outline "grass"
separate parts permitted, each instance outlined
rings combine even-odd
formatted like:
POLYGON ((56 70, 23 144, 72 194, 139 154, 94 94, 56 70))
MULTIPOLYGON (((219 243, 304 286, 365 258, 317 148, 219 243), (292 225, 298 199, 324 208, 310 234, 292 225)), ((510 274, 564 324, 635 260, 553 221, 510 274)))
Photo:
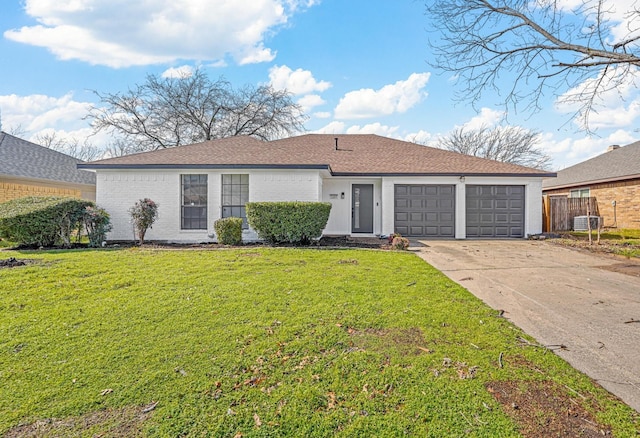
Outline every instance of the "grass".
POLYGON ((410 253, 357 250, 322 250, 250 248, 214 251, 129 249, 6 253, 33 262, 24 267, 0 270, 0 435, 15 433, 15 427, 45 419, 85 419, 80 435, 117 435, 117 417, 135 407, 157 404, 139 425, 141 434, 151 436, 209 436, 252 437, 283 436, 518 436, 520 426, 487 388, 492 382, 515 382, 524 389, 541 380, 558 388, 576 405, 582 405, 598 423, 618 436, 635 436, 639 426, 638 415, 546 349, 532 347, 517 341, 523 334, 479 300, 410 253), (114 412, 109 420, 86 425, 86 419, 114 412))
MULTIPOLYGON (((636 257, 640 258, 640 229, 607 229, 601 232, 601 240, 600 245, 606 247, 609 252, 631 258, 636 257)), ((572 236, 584 241, 588 240, 589 232, 570 232, 572 236)), ((592 231, 592 238, 595 243, 597 237, 597 231, 592 231)))

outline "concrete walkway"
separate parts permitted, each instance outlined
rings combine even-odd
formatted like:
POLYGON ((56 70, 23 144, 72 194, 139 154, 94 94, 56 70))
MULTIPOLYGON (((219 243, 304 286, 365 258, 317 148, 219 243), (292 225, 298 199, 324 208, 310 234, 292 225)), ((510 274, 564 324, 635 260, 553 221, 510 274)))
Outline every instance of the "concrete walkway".
POLYGON ((610 271, 602 268, 607 266, 629 264, 627 260, 563 248, 546 242, 519 240, 487 240, 443 241, 421 241, 414 249, 418 255, 496 310, 504 310, 504 316, 544 345, 565 345, 566 349, 554 351, 574 367, 588 375, 640 413, 640 322, 628 322, 640 319, 640 277, 610 271))

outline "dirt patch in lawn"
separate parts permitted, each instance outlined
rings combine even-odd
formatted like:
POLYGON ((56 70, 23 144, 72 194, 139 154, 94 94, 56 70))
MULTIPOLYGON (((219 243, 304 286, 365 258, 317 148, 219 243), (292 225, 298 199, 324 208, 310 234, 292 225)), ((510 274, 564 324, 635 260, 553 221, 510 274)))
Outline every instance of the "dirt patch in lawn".
POLYGON ((503 411, 513 419, 519 426, 521 434, 525 437, 563 437, 567 436, 588 438, 593 437, 612 436, 611 430, 607 427, 599 424, 592 414, 587 411, 581 404, 581 400, 575 399, 568 394, 567 390, 549 381, 498 381, 486 383, 485 387, 503 407, 503 411))
POLYGON ((369 328, 360 330, 352 328, 347 328, 347 332, 351 335, 354 347, 366 350, 371 350, 383 353, 394 350, 403 355, 415 355, 432 352, 425 345, 426 341, 420 328, 414 327, 412 328, 402 328, 379 329, 369 328))
POLYGON ((0 260, 0 269, 5 268, 11 268, 23 266, 37 262, 35 260, 27 259, 17 259, 13 257, 8 258, 0 260))
POLYGON ((67 437, 84 436, 90 431, 92 436, 104 436, 131 437, 142 436, 142 426, 144 422, 152 413, 155 403, 145 407, 127 407, 119 409, 107 409, 102 411, 92 412, 81 416, 62 419, 43 419, 30 424, 19 425, 9 430, 3 437, 7 438, 30 438, 59 437, 63 436, 67 437))

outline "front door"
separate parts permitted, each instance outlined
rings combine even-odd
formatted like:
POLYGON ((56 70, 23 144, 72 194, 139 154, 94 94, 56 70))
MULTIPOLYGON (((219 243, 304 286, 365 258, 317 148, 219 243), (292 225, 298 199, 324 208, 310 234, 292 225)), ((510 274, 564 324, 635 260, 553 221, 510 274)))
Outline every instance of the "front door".
POLYGON ((373 184, 354 184, 352 187, 352 233, 373 233, 373 184))

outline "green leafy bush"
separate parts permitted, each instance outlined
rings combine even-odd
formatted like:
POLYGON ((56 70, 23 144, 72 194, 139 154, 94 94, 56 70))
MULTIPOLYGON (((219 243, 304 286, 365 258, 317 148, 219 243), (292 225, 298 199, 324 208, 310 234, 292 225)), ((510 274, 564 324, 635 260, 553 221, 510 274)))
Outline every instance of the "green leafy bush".
POLYGON ((158 209, 159 205, 147 197, 136 202, 129 210, 131 221, 138 235, 139 243, 141 246, 144 242, 144 240, 147 230, 153 226, 152 225, 158 217, 158 209))
POLYGON ((284 243, 309 244, 311 240, 319 238, 328 220, 331 207, 331 203, 313 202, 295 202, 251 202, 246 204, 247 219, 250 226, 257 232, 259 237, 272 244, 284 243))
POLYGON ((89 240, 89 247, 100 247, 103 241, 105 241, 107 232, 111 231, 112 227, 109 214, 104 209, 94 206, 87 206, 85 209, 83 218, 89 240))
POLYGON ((243 221, 242 218, 236 217, 228 217, 214 221, 214 227, 219 243, 226 245, 238 245, 242 243, 242 225, 243 221))
POLYGON ((78 230, 78 234, 84 224, 85 207, 94 207, 93 202, 74 198, 56 197, 25 197, 16 199, 0 204, 0 235, 18 244, 25 245, 31 245, 48 247, 57 245, 70 246, 72 233, 78 230))

